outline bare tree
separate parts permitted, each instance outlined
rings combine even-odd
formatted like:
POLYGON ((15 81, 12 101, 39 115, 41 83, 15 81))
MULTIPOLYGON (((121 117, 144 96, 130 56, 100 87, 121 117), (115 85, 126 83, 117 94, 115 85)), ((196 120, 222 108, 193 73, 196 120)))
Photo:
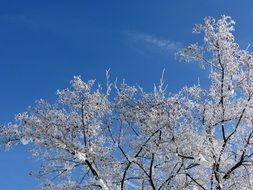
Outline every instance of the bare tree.
POLYGON ((247 50, 241 50, 235 41, 232 33, 234 29, 234 22, 230 17, 222 16, 218 21, 210 17, 205 19, 203 24, 195 25, 194 32, 204 34, 204 45, 193 44, 177 53, 180 58, 186 61, 198 62, 209 70, 210 85, 209 89, 203 89, 199 84, 192 87, 186 87, 176 94, 166 96, 166 87, 162 76, 159 86, 155 86, 153 93, 145 93, 142 88, 125 84, 111 83, 107 74, 107 84, 104 90, 92 80, 85 82, 78 76, 71 81, 72 87, 58 92, 58 98, 55 104, 50 104, 43 100, 39 100, 36 106, 23 113, 17 115, 15 122, 1 128, 0 136, 1 144, 8 149, 13 146, 20 143, 24 145, 29 144, 32 148, 32 155, 41 159, 43 163, 39 171, 31 174, 37 177, 46 179, 44 184, 39 188, 56 190, 95 189, 113 190, 124 189, 162 190, 169 189, 253 189, 252 177, 253 167, 252 163, 253 147, 253 59, 252 54, 247 50))

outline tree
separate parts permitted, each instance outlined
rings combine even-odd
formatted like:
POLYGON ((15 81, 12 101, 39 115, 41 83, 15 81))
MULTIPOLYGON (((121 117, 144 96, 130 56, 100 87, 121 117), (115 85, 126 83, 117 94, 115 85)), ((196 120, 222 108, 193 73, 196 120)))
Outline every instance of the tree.
POLYGON ((17 115, 15 122, 1 128, 0 137, 1 143, 7 149, 17 144, 29 144, 32 148, 32 155, 41 159, 43 164, 38 172, 31 174, 37 177, 47 179, 41 189, 65 190, 76 189, 101 189, 105 190, 128 189, 150 189, 154 190, 175 189, 253 189, 253 183, 253 87, 253 55, 247 50, 241 50, 236 42, 232 33, 234 29, 234 21, 229 17, 223 15, 219 20, 209 17, 204 19, 204 24, 195 25, 193 32, 204 34, 204 45, 193 44, 177 53, 181 60, 198 62, 209 70, 210 86, 207 90, 198 85, 184 88, 176 94, 167 95, 163 77, 152 93, 147 93, 140 87, 125 84, 111 83, 107 71, 107 84, 104 90, 92 80, 85 82, 78 76, 71 81, 71 89, 66 89, 58 92, 58 98, 55 104, 50 104, 43 100, 39 100, 36 105, 25 112, 17 115))

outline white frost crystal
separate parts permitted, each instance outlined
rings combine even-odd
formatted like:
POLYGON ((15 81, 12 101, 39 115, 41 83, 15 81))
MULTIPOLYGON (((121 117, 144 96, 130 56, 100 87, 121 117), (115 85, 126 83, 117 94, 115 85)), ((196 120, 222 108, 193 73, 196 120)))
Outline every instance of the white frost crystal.
POLYGON ((30 141, 30 139, 26 137, 22 137, 20 140, 20 141, 23 145, 27 145, 30 141))

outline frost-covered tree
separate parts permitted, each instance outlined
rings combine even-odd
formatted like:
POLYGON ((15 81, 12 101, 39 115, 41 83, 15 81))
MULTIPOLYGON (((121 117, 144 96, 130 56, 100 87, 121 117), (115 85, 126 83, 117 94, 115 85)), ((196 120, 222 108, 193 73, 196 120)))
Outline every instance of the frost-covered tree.
POLYGON ((253 183, 253 54, 247 50, 241 50, 236 42, 232 33, 234 29, 234 22, 230 17, 222 16, 218 21, 210 17, 204 19, 204 23, 194 27, 194 33, 201 33, 205 36, 203 45, 193 44, 177 53, 181 59, 190 62, 198 62, 209 70, 210 85, 209 89, 203 89, 199 84, 192 87, 185 87, 180 92, 170 95, 166 95, 166 86, 162 77, 160 84, 155 87, 153 92, 147 93, 140 87, 125 84, 111 83, 107 74, 107 85, 103 89, 92 80, 85 82, 79 77, 75 77, 71 82, 71 88, 56 92, 58 96, 56 103, 50 104, 43 100, 39 100, 36 105, 25 112, 17 115, 16 122, 1 127, 0 138, 1 144, 8 149, 17 144, 29 145, 32 149, 32 155, 41 159, 42 165, 39 171, 31 174, 45 181, 40 188, 44 190, 69 190, 84 189, 125 190, 140 189, 147 190, 188 189, 253 189, 253 183))

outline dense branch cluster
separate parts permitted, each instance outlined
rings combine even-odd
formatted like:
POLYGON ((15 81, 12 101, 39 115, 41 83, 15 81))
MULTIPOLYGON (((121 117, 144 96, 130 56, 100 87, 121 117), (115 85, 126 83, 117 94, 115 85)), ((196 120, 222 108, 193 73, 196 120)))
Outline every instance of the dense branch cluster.
POLYGON ((188 189, 253 189, 253 183, 253 64, 252 54, 247 50, 241 50, 236 42, 232 33, 234 29, 234 22, 230 17, 222 16, 218 21, 210 17, 205 19, 203 24, 195 25, 193 33, 204 33, 204 45, 193 44, 177 53, 180 58, 186 61, 198 62, 210 70, 210 89, 204 89, 199 85, 184 88, 176 94, 166 95, 166 87, 162 78, 159 85, 155 86, 154 91, 150 93, 144 92, 142 88, 125 84, 111 83, 107 74, 107 84, 104 90, 92 80, 85 82, 78 76, 71 81, 71 88, 57 92, 58 98, 55 104, 50 104, 43 100, 39 100, 36 105, 24 113, 18 114, 15 122, 2 127, 0 133, 0 143, 7 149, 17 144, 30 144, 33 156, 41 158, 43 164, 38 172, 32 173, 36 177, 45 179, 44 183, 40 188, 44 190, 61 190, 92 189, 115 190, 140 189, 147 190, 188 189))

